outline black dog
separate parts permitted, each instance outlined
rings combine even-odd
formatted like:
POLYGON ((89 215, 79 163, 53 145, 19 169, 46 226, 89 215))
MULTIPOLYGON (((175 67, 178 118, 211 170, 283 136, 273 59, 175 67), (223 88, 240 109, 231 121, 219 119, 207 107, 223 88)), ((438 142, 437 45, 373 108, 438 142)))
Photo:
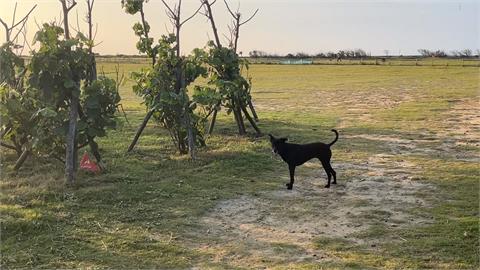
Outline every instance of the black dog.
POLYGON ((295 168, 303 164, 307 161, 313 158, 317 158, 321 161, 322 165, 326 172, 328 177, 328 182, 325 188, 330 188, 331 177, 333 176, 333 184, 336 184, 336 173, 330 165, 330 161, 332 154, 330 147, 337 141, 339 136, 337 130, 333 129, 331 130, 336 134, 336 138, 329 144, 320 143, 302 144, 304 145, 287 143, 288 138, 276 138, 270 134, 269 134, 273 152, 280 155, 283 160, 288 164, 290 173, 290 183, 285 184, 289 190, 293 188, 295 168))

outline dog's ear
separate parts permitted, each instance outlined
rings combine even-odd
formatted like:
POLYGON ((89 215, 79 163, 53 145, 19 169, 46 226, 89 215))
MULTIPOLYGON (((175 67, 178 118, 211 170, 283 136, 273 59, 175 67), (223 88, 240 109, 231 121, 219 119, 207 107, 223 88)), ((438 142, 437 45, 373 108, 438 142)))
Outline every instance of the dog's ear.
POLYGON ((279 139, 281 142, 285 142, 288 141, 288 138, 284 137, 279 139))
POLYGON ((275 140, 275 137, 273 135, 269 134, 268 134, 270 138, 270 142, 271 141, 275 140))

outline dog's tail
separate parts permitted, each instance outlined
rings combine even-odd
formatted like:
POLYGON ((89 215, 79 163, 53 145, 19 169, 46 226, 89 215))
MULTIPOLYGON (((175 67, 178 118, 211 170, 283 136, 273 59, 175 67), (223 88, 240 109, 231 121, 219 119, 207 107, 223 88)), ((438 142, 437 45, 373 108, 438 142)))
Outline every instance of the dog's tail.
POLYGON ((328 145, 331 146, 338 140, 339 136, 339 135, 337 131, 337 130, 334 129, 330 130, 336 134, 336 135, 335 139, 328 145))

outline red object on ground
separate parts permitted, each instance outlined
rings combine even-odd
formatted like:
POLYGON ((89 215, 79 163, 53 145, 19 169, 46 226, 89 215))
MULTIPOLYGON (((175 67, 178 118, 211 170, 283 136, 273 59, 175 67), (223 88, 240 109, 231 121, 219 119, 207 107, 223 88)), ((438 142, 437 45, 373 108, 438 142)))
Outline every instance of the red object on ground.
POLYGON ((81 160, 80 164, 80 168, 87 171, 95 173, 97 173, 101 171, 100 167, 93 161, 89 158, 89 156, 87 152, 85 152, 81 160))

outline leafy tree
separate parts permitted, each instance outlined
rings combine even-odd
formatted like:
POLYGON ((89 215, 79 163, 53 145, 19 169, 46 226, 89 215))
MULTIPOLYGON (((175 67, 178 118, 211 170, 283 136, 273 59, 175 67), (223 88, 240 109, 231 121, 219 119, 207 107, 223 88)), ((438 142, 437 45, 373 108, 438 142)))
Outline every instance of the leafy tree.
MULTIPOLYGON (((243 112, 248 119, 253 122, 250 115, 246 111, 246 107, 251 99, 250 91, 251 87, 251 79, 245 78, 241 75, 241 69, 248 69, 248 62, 239 58, 237 54, 230 48, 215 46, 213 42, 209 42, 207 48, 207 62, 209 66, 208 85, 207 87, 196 86, 194 100, 203 100, 203 102, 198 102, 210 108, 218 109, 221 106, 226 108, 228 114, 233 112, 241 135, 245 132, 244 126, 241 126, 239 119, 240 112, 243 112), (203 95, 208 95, 209 100, 203 95)), ((254 128, 259 129, 255 126, 254 128)))
MULTIPOLYGON (((247 19, 243 21, 240 11, 233 12, 226 1, 224 0, 226 6, 233 19, 233 24, 229 26, 230 32, 229 47, 223 47, 219 40, 214 18, 211 7, 216 1, 210 3, 208 0, 202 0, 205 10, 205 14, 211 23, 213 32, 215 38, 215 42, 211 41, 207 44, 209 59, 208 63, 212 67, 209 71, 209 84, 211 91, 216 91, 221 98, 217 103, 214 110, 208 133, 210 134, 213 130, 217 113, 222 104, 227 108, 227 113, 233 112, 240 136, 246 134, 245 126, 243 120, 244 115, 259 136, 261 133, 255 122, 258 118, 253 105, 250 93, 251 85, 251 80, 243 77, 241 72, 243 68, 248 69, 248 62, 239 59, 237 49, 240 27, 250 21, 257 14, 258 9, 247 19), (247 104, 253 116, 253 119, 247 109, 247 104)), ((256 51, 254 54, 259 56, 260 52, 256 51)))
POLYGON ((202 66, 202 60, 203 56, 199 50, 194 51, 194 54, 184 58, 177 58, 175 44, 176 39, 174 35, 170 35, 161 37, 158 46, 158 61, 153 68, 146 69, 140 72, 134 72, 132 76, 136 83, 133 87, 134 92, 143 98, 147 109, 154 111, 153 116, 161 125, 169 131, 173 141, 178 151, 182 154, 188 153, 187 132, 185 121, 185 114, 188 114, 194 120, 194 132, 198 144, 204 145, 203 133, 198 122, 199 117, 194 114, 195 104, 191 102, 186 90, 187 86, 200 76, 206 74, 206 68, 202 66), (177 76, 175 67, 180 63, 184 72, 183 85, 181 89, 177 89, 177 76))
POLYGON ((16 75, 20 73, 20 71, 24 69, 24 61, 21 57, 16 56, 12 49, 14 43, 7 42, 0 47, 0 82, 9 84, 9 85, 13 86, 17 84, 17 80, 16 75))
POLYGON ((104 76, 99 76, 97 80, 88 80, 91 68, 91 59, 89 49, 90 40, 86 38, 81 34, 74 38, 68 39, 64 38, 64 29, 53 24, 44 24, 42 28, 36 33, 34 41, 40 43, 38 51, 33 51, 31 61, 25 66, 19 57, 12 53, 11 44, 3 45, 0 49, 2 68, 6 68, 8 76, 3 76, 0 88, 0 95, 2 123, 2 138, 9 140, 11 144, 2 143, 2 146, 16 150, 20 157, 15 166, 17 170, 29 154, 52 157, 63 162, 61 154, 66 152, 66 140, 69 128, 69 122, 73 96, 77 97, 79 101, 77 111, 79 118, 75 120, 75 142, 74 149, 75 153, 82 147, 89 145, 98 161, 101 159, 95 138, 105 136, 107 128, 115 128, 117 123, 115 115, 116 109, 120 99, 118 92, 118 85, 115 81, 104 76))
POLYGON ((187 86, 200 76, 207 72, 203 64, 203 55, 200 50, 194 50, 193 54, 186 57, 180 55, 180 30, 182 25, 196 14, 200 9, 193 15, 184 21, 180 21, 181 2, 173 9, 162 0, 167 9, 167 13, 171 20, 175 29, 175 34, 163 35, 155 46, 149 35, 150 27, 146 21, 143 10, 145 1, 127 0, 121 0, 122 5, 126 13, 134 15, 140 13, 142 22, 134 24, 133 29, 138 38, 137 49, 142 53, 146 53, 152 60, 152 67, 133 74, 136 84, 133 89, 135 93, 143 98, 148 112, 128 150, 132 150, 152 115, 162 126, 168 130, 179 153, 184 154, 190 152, 192 158, 195 158, 195 144, 204 145, 203 133, 200 122, 202 118, 195 113, 196 105, 190 98, 187 91, 187 86))
POLYGON ((25 72, 25 68, 23 59, 14 54, 12 50, 13 44, 8 42, 0 46, 0 77, 0 116, 2 120, 1 130, 2 146, 16 151, 19 158, 23 151, 23 146, 28 140, 32 133, 31 128, 31 112, 36 110, 36 105, 32 97, 31 92, 27 92, 21 82, 23 81, 22 76, 25 72))

